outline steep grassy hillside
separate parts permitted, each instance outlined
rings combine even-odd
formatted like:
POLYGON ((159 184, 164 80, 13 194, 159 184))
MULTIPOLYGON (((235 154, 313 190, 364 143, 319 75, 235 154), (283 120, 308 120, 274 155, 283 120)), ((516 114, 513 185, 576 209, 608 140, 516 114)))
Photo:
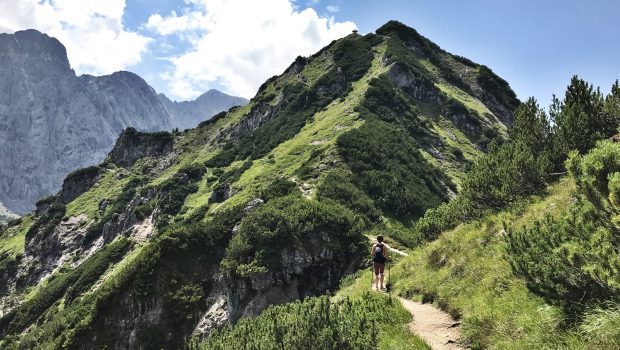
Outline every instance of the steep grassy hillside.
MULTIPOLYGON (((493 139, 503 139, 517 101, 507 84, 485 67, 445 52, 415 31, 397 22, 390 22, 371 35, 352 34, 332 43, 309 58, 300 57, 281 75, 267 80, 246 106, 229 110, 186 132, 145 134, 125 129, 105 163, 68 175, 59 194, 39 201, 35 212, 5 229, 0 238, 0 267, 2 310, 0 325, 3 348, 90 348, 93 340, 102 348, 180 348, 193 336, 202 337, 243 317, 257 316, 267 307, 319 295, 338 289, 341 278, 359 269, 366 252, 366 234, 388 230, 399 240, 413 245, 424 238, 409 228, 425 211, 444 202, 457 192, 466 171, 493 139)), ((349 306, 362 311, 384 301, 371 300, 349 306)), ((313 308, 313 300, 296 309, 273 309, 277 313, 313 308)), ((376 327, 386 327, 393 321, 369 320, 376 327)), ((403 324, 402 309, 395 308, 393 313, 403 324)), ((230 337, 237 333, 233 329, 221 336, 230 337)))
POLYGON ((568 178, 550 187, 548 195, 518 204, 514 208, 459 227, 443 234, 435 241, 423 247, 415 249, 391 271, 395 284, 395 292, 403 296, 420 298, 434 303, 462 320, 465 340, 475 349, 510 349, 565 348, 572 335, 563 327, 563 315, 561 310, 548 305, 539 297, 530 292, 522 280, 513 275, 506 253, 506 241, 507 229, 533 226, 536 220, 543 220, 546 215, 559 216, 566 212, 575 193, 574 183, 568 178))

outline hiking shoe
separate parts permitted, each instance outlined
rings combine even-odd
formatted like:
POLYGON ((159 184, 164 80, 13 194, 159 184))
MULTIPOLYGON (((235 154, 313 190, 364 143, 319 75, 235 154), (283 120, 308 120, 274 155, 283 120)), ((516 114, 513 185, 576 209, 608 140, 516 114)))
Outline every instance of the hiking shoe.
POLYGON ((382 291, 386 291, 387 290, 386 287, 382 286, 383 287, 380 287, 381 292, 382 291))

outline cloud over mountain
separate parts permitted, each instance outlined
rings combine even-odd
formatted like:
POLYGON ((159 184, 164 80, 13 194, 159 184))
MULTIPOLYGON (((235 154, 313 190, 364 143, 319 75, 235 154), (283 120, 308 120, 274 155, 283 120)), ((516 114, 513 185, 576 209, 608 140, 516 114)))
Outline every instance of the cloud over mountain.
POLYGON ((144 27, 155 35, 168 36, 175 35, 190 44, 186 52, 167 58, 173 63, 173 69, 162 76, 168 83, 170 91, 181 98, 194 97, 214 83, 219 83, 232 93, 246 97, 252 96, 263 81, 270 76, 281 73, 297 55, 309 55, 333 40, 345 36, 358 27, 352 22, 336 22, 333 17, 320 17, 312 7, 300 10, 288 0, 245 1, 237 0, 189 0, 181 13, 173 12, 165 16, 158 14, 151 15, 144 27))
POLYGON ((13 33, 18 30, 31 29, 36 29, 60 40, 67 48, 67 53, 72 66, 78 73, 101 74, 107 74, 123 69, 134 64, 139 63, 151 39, 141 34, 128 30, 124 26, 122 21, 126 4, 125 0, 94 0, 84 1, 62 0, 22 0, 18 1, 10 0, 0 0, 0 32, 13 33))

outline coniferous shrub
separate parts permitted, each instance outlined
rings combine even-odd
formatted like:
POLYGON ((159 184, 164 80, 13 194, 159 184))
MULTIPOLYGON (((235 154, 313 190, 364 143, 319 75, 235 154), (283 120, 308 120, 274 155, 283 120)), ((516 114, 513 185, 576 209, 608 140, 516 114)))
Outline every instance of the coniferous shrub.
POLYGON ((312 298, 279 306, 272 306, 253 319, 243 318, 234 326, 229 326, 214 332, 202 343, 195 338, 188 347, 193 350, 206 349, 220 350, 245 348, 261 350, 298 349, 371 349, 376 345, 381 331, 387 328, 400 326, 410 320, 410 315, 398 305, 398 301, 389 297, 366 293, 358 300, 345 299, 335 302, 327 296, 312 298))
POLYGON ((332 201, 311 201, 299 196, 288 196, 274 199, 255 209, 241 220, 241 226, 229 242, 222 265, 223 269, 228 273, 245 277, 259 272, 274 271, 280 269, 282 247, 301 248, 311 252, 317 247, 313 242, 327 245, 336 254, 360 254, 364 246, 365 241, 361 233, 361 223, 358 217, 350 210, 332 201))
POLYGON ((620 144, 604 141, 586 155, 582 156, 573 153, 566 163, 569 171, 578 186, 578 200, 567 215, 558 219, 549 218, 536 224, 533 228, 514 231, 508 237, 508 256, 515 274, 524 278, 529 288, 544 297, 549 302, 563 306, 572 315, 578 315, 587 305, 617 298, 620 294, 620 230, 618 226, 620 211, 618 196, 620 192, 620 144))

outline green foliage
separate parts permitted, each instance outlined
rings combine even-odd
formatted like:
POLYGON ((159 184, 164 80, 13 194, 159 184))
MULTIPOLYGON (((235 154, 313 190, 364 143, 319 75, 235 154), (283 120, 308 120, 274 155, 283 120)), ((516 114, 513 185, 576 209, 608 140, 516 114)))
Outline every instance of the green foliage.
POLYGON ((351 181, 351 175, 342 171, 336 170, 327 175, 317 190, 317 199, 322 200, 332 200, 352 210, 358 214, 366 217, 371 222, 377 222, 381 217, 381 213, 376 207, 371 198, 367 196, 364 192, 355 186, 351 181))
POLYGON ((41 233, 42 237, 45 237, 52 233, 54 229, 63 218, 66 212, 66 207, 62 203, 56 202, 49 208, 46 213, 36 220, 32 226, 31 225, 26 234, 26 240, 32 237, 39 232, 41 233))
POLYGON ((235 168, 226 172, 219 173, 218 179, 220 184, 231 184, 239 180, 242 174, 252 166, 253 162, 252 160, 248 160, 243 163, 241 167, 235 168))
POLYGON ((558 141, 564 155, 568 154, 568 151, 577 150, 582 153, 586 152, 595 145, 596 141, 609 137, 614 133, 618 127, 618 119, 607 118, 604 112, 604 99, 602 94, 599 89, 594 90, 593 86, 585 81, 574 76, 566 91, 565 98, 561 101, 554 98, 551 115, 557 127, 557 135, 558 141))
MULTIPOLYGON (((351 38, 337 41, 333 48, 333 58, 335 66, 331 71, 324 75, 324 77, 334 77, 338 75, 338 71, 343 73, 346 81, 350 83, 359 79, 367 72, 370 67, 373 56, 369 41, 362 38, 351 38)), ((329 85, 327 80, 319 80, 321 85, 329 85)))
POLYGON ((58 196, 56 195, 50 195, 52 196, 48 196, 41 199, 36 202, 36 206, 51 205, 58 199, 58 196))
POLYGON ((615 125, 620 127, 620 85, 617 79, 616 82, 612 85, 610 94, 605 97, 605 102, 603 111, 605 119, 604 124, 612 127, 615 125))
MULTIPOLYGON (((387 77, 383 76, 371 80, 362 105, 359 108, 363 116, 372 115, 388 123, 401 125, 411 136, 415 137, 418 142, 424 142, 428 132, 429 126, 427 122, 420 118, 418 109, 410 103, 409 97, 404 95, 387 77)), ((432 81, 422 79, 419 85, 426 89, 431 89, 433 85, 432 81)))
POLYGON ((544 188, 547 174, 548 164, 546 158, 537 157, 529 147, 522 142, 515 142, 500 146, 487 156, 482 157, 476 162, 463 185, 462 191, 463 195, 473 202, 473 205, 479 208, 486 208, 499 209, 516 200, 538 192, 544 188))
MULTIPOLYGON (((505 227, 530 226, 535 220, 543 218, 548 214, 556 216, 564 212, 569 205, 573 187, 570 180, 565 180, 548 189, 551 195, 542 199, 536 198, 531 202, 514 210, 506 210, 457 227, 453 230, 444 232, 434 241, 411 250, 410 255, 393 267, 391 271, 395 293, 402 295, 411 295, 428 300, 433 300, 434 305, 459 318, 462 323, 462 340, 473 349, 503 349, 510 350, 533 349, 571 349, 573 333, 564 327, 563 322, 565 317, 558 307, 548 305, 540 298, 530 292, 521 279, 513 275, 505 253, 506 238, 503 233, 505 227)), ((577 345, 578 349, 588 348, 581 346, 577 345)))
POLYGON ((318 255, 320 250, 326 248, 332 250, 335 255, 344 254, 359 254, 364 247, 364 239, 360 232, 360 221, 353 212, 333 202, 317 202, 294 196, 288 196, 272 200, 255 209, 241 221, 241 226, 231 240, 226 250, 226 256, 222 263, 223 269, 231 274, 236 274, 245 277, 256 272, 272 271, 280 268, 282 247, 297 247, 318 255))
POLYGON ((66 176, 66 179, 74 178, 87 177, 91 177, 97 175, 100 170, 101 170, 100 166, 95 165, 89 167, 77 169, 66 176))
POLYGON ((516 109, 514 122, 508 131, 512 141, 501 145, 491 144, 489 153, 479 158, 474 164, 463 183, 461 191, 456 199, 427 211, 415 227, 428 239, 435 239, 440 232, 454 227, 460 223, 481 217, 490 212, 501 209, 520 199, 543 191, 551 169, 554 149, 550 125, 544 112, 540 109, 532 97, 516 109))
MULTIPOLYGON (((376 294, 366 293, 358 300, 346 299, 332 302, 329 297, 309 298, 302 302, 296 302, 268 308, 261 315, 254 319, 242 319, 233 327, 228 327, 214 333, 201 343, 194 341, 190 346, 191 350, 206 349, 220 350, 229 349, 345 349, 376 349, 379 339, 384 336, 383 332, 391 328, 398 328, 410 320, 410 316, 395 299, 376 294)), ((426 345, 419 340, 413 349, 428 349, 426 345)))
POLYGON ((586 341, 585 341, 591 349, 616 349, 620 348, 620 307, 616 304, 611 304, 604 307, 597 307, 587 312, 582 323, 579 328, 586 341))
POLYGON ((532 96, 528 100, 523 103, 516 109, 513 122, 508 130, 511 141, 523 143, 525 147, 531 150, 534 154, 539 155, 550 152, 552 148, 552 133, 553 131, 548 118, 545 112, 539 108, 537 101, 532 96))
POLYGON ((13 312, 3 317, 0 321, 0 325, 3 332, 7 332, 11 334, 18 334, 26 327, 34 322, 39 316, 59 299, 66 294, 65 302, 69 304, 79 295, 88 290, 93 282, 97 280, 110 264, 119 260, 129 247, 129 242, 126 238, 121 238, 109 244, 74 269, 68 272, 60 272, 50 278, 47 284, 38 291, 32 298, 27 300, 23 303, 13 312))
POLYGON ((268 202, 274 199, 286 196, 293 194, 301 194, 297 187, 296 183, 285 178, 278 178, 273 181, 269 183, 267 187, 261 191, 260 197, 266 202, 268 202))
POLYGON ((471 89, 452 68, 442 56, 449 54, 442 49, 436 44, 418 33, 415 29, 409 27, 397 21, 390 21, 376 31, 377 34, 382 35, 389 36, 388 42, 388 49, 386 53, 389 63, 397 62, 404 63, 411 69, 413 69, 424 87, 433 87, 432 80, 424 67, 419 61, 418 56, 428 59, 432 64, 436 66, 444 79, 465 91, 471 93, 471 89), (416 53, 412 54, 412 50, 416 53))
POLYGON ((403 129, 371 117, 361 127, 342 135, 337 142, 338 148, 340 153, 355 176, 353 181, 371 198, 377 206, 386 212, 401 217, 420 216, 429 208, 437 206, 446 199, 444 187, 440 181, 445 178, 440 171, 431 166, 422 156, 412 138, 403 129))
POLYGON ((549 302, 563 306, 571 315, 578 316, 587 305, 617 298, 620 294, 620 230, 617 225, 620 211, 617 200, 619 191, 618 182, 620 175, 620 144, 604 141, 584 156, 572 155, 567 162, 567 167, 579 188, 579 199, 566 216, 559 219, 547 219, 538 223, 534 227, 514 232, 509 236, 508 253, 513 270, 518 275, 524 278, 531 290, 543 296, 549 302))
POLYGON ((149 217, 155 208, 155 201, 151 200, 147 202, 140 205, 135 208, 133 212, 137 219, 141 221, 149 217))
MULTIPOLYGON (((285 83, 282 88, 283 100, 282 105, 273 114, 270 118, 257 128, 241 138, 237 143, 230 142, 216 155, 207 161, 206 166, 211 167, 221 167, 229 165, 235 160, 261 158, 278 145, 296 135, 307 122, 311 120, 314 114, 326 106, 335 99, 346 94, 352 81, 359 79, 370 67, 372 60, 372 55, 369 42, 361 38, 345 38, 337 42, 333 48, 333 55, 335 66, 320 77, 315 84, 309 86, 295 80, 285 83)), ((258 100, 250 114, 262 114, 267 107, 258 100)))
POLYGON ((146 182, 146 178, 142 177, 132 177, 123 188, 120 194, 114 202, 110 205, 110 209, 107 209, 102 218, 88 228, 83 240, 83 245, 87 245, 91 243, 102 234, 104 225, 109 222, 114 222, 118 217, 118 215, 125 211, 130 201, 134 198, 139 187, 146 182))
POLYGON ((509 86, 508 82, 498 76, 489 68, 487 66, 481 65, 478 73, 477 81, 484 91, 484 94, 493 96, 502 104, 509 107, 515 108, 520 104, 514 92, 509 86))
POLYGON ((170 179, 163 183, 161 188, 162 192, 158 200, 160 209, 162 214, 175 215, 180 211, 185 200, 188 195, 197 191, 198 189, 198 185, 194 183, 187 181, 184 184, 181 177, 175 175, 170 179))

